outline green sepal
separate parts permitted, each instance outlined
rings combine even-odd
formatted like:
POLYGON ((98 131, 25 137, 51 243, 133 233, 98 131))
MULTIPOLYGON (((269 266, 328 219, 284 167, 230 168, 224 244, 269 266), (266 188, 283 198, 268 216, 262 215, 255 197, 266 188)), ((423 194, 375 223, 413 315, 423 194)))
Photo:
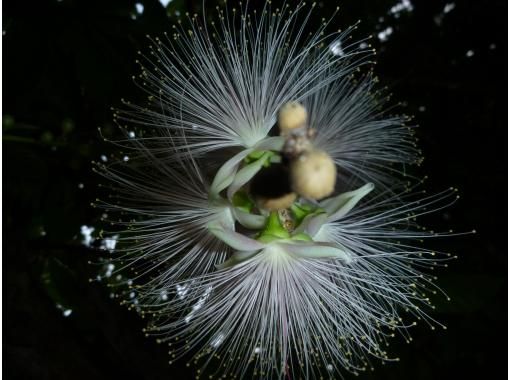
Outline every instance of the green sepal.
POLYGON ((262 166, 267 168, 268 167, 273 163, 277 163, 281 162, 281 157, 276 153, 272 151, 258 150, 251 152, 246 158, 245 156, 244 161, 245 165, 248 165, 260 159, 265 155, 266 155, 266 157, 263 162, 262 166))
POLYGON ((314 240, 307 234, 305 233, 300 232, 302 233, 298 233, 292 236, 292 240, 303 241, 308 241, 310 242, 314 240))
POLYGON ((267 219, 266 225, 260 233, 257 238, 257 240, 266 243, 273 242, 271 241, 282 239, 288 239, 291 237, 290 234, 282 225, 277 211, 272 211, 267 219))
MULTIPOLYGON (((249 164, 258 160, 266 153, 271 153, 272 156, 275 153, 262 150, 258 150, 251 152, 249 155, 244 158, 244 162, 245 164, 249 164)), ((269 160, 270 158, 271 157, 266 158, 269 160)))
POLYGON ((296 226, 300 224, 306 216, 312 212, 313 212, 313 208, 309 205, 303 204, 301 204, 293 203, 290 208, 292 213, 292 215, 295 221, 296 226))
POLYGON ((322 207, 314 207, 310 205, 306 204, 300 204, 294 203, 290 208, 296 226, 299 226, 308 215, 324 213, 325 211, 322 207))
POLYGON ((233 195, 232 202, 234 206, 248 213, 250 213, 253 209, 255 205, 254 201, 251 198, 245 191, 238 191, 233 195))

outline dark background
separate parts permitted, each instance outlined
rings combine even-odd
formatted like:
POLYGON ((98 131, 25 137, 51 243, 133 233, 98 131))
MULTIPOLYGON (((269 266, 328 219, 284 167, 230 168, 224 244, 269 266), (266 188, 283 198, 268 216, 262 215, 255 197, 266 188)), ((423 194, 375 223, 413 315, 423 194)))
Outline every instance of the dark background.
MULTIPOLYGON (((134 1, 5 0, 3 18, 3 360, 4 379, 191 379, 191 370, 182 363, 169 366, 166 349, 142 335, 143 320, 110 298, 108 289, 100 283, 87 281, 97 275, 97 268, 86 263, 99 254, 81 244, 80 226, 98 225, 98 212, 88 205, 96 198, 98 178, 91 172, 91 161, 112 150, 99 139, 97 128, 112 129, 111 106, 119 106, 121 97, 137 100, 142 95, 130 79, 137 71, 134 56, 148 45, 145 34, 161 34, 177 20, 176 11, 200 12, 201 1, 171 1, 166 10, 157 0, 141 0, 145 11, 137 15, 134 1), (64 310, 73 310, 69 316, 64 317, 64 310)), ((373 33, 378 55, 375 71, 392 92, 394 102, 405 101, 404 112, 414 114, 426 160, 417 175, 429 174, 428 189, 440 190, 448 186, 459 187, 462 197, 456 205, 431 219, 434 227, 459 231, 478 230, 478 234, 442 240, 438 245, 460 257, 439 274, 439 283, 453 299, 448 303, 437 297, 435 317, 449 326, 447 331, 431 331, 424 326, 415 327, 411 345, 395 343, 390 350, 401 357, 400 363, 376 364, 376 374, 362 374, 362 379, 485 379, 506 378, 507 358, 507 118, 507 1, 455 1, 455 8, 444 14, 445 1, 412 0, 413 11, 402 10, 397 18, 387 13, 399 0, 343 0, 336 23, 344 28, 361 18, 357 38, 373 33), (394 31, 384 43, 376 35, 390 25, 394 31)), ((335 3, 319 2, 319 13, 328 16, 335 3)), ((207 8, 213 9, 217 1, 207 1, 207 8)))

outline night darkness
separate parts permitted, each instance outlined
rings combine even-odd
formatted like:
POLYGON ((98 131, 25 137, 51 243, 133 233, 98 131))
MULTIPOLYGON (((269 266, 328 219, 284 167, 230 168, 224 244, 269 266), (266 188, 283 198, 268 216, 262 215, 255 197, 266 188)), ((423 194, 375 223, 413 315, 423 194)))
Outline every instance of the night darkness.
MULTIPOLYGON (((201 1, 173 0, 166 9, 156 0, 139 0, 144 7, 142 15, 136 13, 135 1, 62 0, 4 1, 3 7, 3 278, 3 374, 5 379, 192 379, 192 373, 184 361, 169 366, 167 349, 141 333, 146 322, 109 297, 109 290, 100 283, 88 283, 98 269, 87 262, 97 258, 98 252, 82 245, 80 227, 99 224, 99 213, 89 205, 97 196, 98 177, 91 171, 91 162, 113 149, 101 140, 97 128, 113 129, 110 106, 119 106, 121 98, 136 100, 143 95, 130 78, 137 73, 136 52, 147 48, 146 34, 159 35, 170 28, 177 12, 201 12, 201 1)), ((344 28, 361 19, 356 38, 374 34, 374 45, 378 52, 375 72, 392 93, 393 102, 405 102, 400 111, 413 115, 426 161, 414 174, 429 177, 426 188, 432 192, 451 186, 458 187, 462 198, 452 207, 426 220, 438 230, 470 231, 476 228, 478 234, 439 240, 433 244, 460 257, 445 270, 438 271, 439 285, 453 298, 449 303, 437 296, 434 317, 448 326, 446 331, 432 331, 424 325, 414 328, 411 345, 395 341, 390 350, 401 358, 399 363, 376 364, 376 372, 362 374, 359 379, 506 379, 507 357, 507 4, 506 0, 479 1, 411 0, 413 11, 401 11, 398 18, 388 12, 399 0, 342 0, 337 26, 344 28)), ((337 2, 319 2, 319 16, 327 17, 337 2)), ((218 1, 207 1, 206 8, 213 10, 218 1)))

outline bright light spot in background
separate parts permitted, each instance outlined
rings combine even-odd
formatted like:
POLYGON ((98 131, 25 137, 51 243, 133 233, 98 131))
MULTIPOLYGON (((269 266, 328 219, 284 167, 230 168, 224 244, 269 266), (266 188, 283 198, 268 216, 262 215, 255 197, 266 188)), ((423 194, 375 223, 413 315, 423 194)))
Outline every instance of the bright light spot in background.
POLYGON ((378 37, 381 42, 383 42, 387 41, 389 36, 393 33, 393 28, 390 26, 378 33, 378 37))
POLYGON ((426 108, 425 106, 421 106, 417 109, 421 112, 423 112, 427 109, 426 108))
POLYGON ((57 309, 62 310, 62 315, 65 317, 69 317, 72 313, 73 310, 71 309, 67 309, 62 306, 62 305, 57 303, 56 305, 57 309))
POLYGON ((335 41, 337 42, 332 43, 329 48, 332 53, 337 56, 343 56, 344 54, 344 52, 342 48, 341 43, 340 41, 335 41))
POLYGON ((89 227, 85 225, 82 225, 81 228, 81 233, 83 236, 82 242, 85 246, 89 247, 90 245, 94 240, 95 239, 91 236, 92 232, 96 229, 93 227, 89 227))
POLYGON ((468 57, 468 58, 473 56, 474 55, 474 51, 472 50, 468 50, 466 53, 466 57, 468 57))
POLYGON ((162 6, 166 8, 167 6, 172 0, 159 0, 159 1, 162 5, 162 6))
POLYGON ((406 11, 407 12, 412 12, 414 8, 410 0, 401 0, 400 2, 391 7, 389 13, 394 15, 394 17, 398 18, 402 12, 406 11))
POLYGON ((105 276, 106 277, 110 278, 114 269, 115 269, 115 265, 110 263, 111 264, 108 264, 106 269, 105 276))
POLYGON ((107 162, 108 159, 106 155, 101 155, 100 158, 103 162, 107 162))
POLYGON ((72 311, 72 309, 67 309, 62 311, 64 312, 62 313, 64 317, 69 317, 71 315, 72 311))
POLYGON ((204 292, 203 296, 192 306, 192 310, 190 312, 184 319, 186 323, 189 323, 193 317, 196 311, 200 309, 203 305, 209 296, 212 290, 212 286, 209 286, 204 292))
POLYGON ((135 132, 134 131, 130 131, 128 134, 129 138, 134 138, 135 136, 135 132))
POLYGON ((187 294, 189 290, 189 288, 188 284, 181 285, 177 284, 176 287, 177 293, 179 297, 180 300, 184 299, 187 294))
POLYGON ((100 248, 104 250, 108 250, 111 252, 113 252, 116 246, 119 235, 113 235, 113 236, 103 239, 103 241, 101 243, 100 248))
POLYGON ((456 5, 454 4, 456 3, 448 3, 444 6, 443 13, 448 13, 454 9, 456 5))
POLYGON ((129 161, 129 157, 128 156, 124 156, 123 159, 124 163, 125 162, 129 161))
POLYGON ((78 186, 79 189, 83 189, 84 188, 84 184, 83 183, 79 183, 78 186))
POLYGON ((135 5, 137 13, 141 15, 142 14, 143 14, 144 9, 144 5, 140 3, 136 3, 135 5))
POLYGON ((453 3, 449 3, 445 4, 445 5, 442 12, 433 18, 435 22, 438 26, 441 25, 446 14, 452 11, 456 6, 456 4, 452 2, 453 3))

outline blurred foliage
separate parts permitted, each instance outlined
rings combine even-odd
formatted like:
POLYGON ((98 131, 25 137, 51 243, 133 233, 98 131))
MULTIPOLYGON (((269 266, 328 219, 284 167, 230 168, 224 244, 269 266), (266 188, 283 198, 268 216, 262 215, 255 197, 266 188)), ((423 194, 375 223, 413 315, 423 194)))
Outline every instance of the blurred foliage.
MULTIPOLYGON (((187 12, 201 12, 202 1, 172 0, 166 8, 157 0, 123 1, 36 0, 20 2, 12 0, 4 2, 3 36, 4 52, 3 156, 4 372, 5 379, 93 379, 131 378, 146 379, 193 378, 184 362, 169 366, 165 348, 142 336, 144 321, 111 299, 107 288, 88 279, 96 277, 99 267, 87 264, 97 260, 98 252, 82 245, 81 225, 97 226, 101 215, 89 205, 96 197, 99 178, 92 173, 90 162, 110 153, 112 148, 102 142, 96 129, 100 126, 106 135, 113 133, 110 106, 119 106, 121 97, 137 100, 143 95, 130 79, 137 71, 134 56, 148 44, 145 34, 160 35, 187 12), (143 4, 143 13, 137 12, 136 4, 143 4)), ((337 22, 344 28, 362 18, 356 37, 373 34, 378 56, 375 71, 392 92, 395 102, 405 100, 404 112, 414 114, 426 159, 422 174, 429 174, 429 188, 434 191, 451 185, 459 187, 463 196, 456 206, 429 220, 437 230, 453 228, 457 231, 479 230, 477 235, 443 240, 431 243, 458 254, 460 259, 439 275, 441 285, 453 299, 448 303, 438 296, 434 316, 450 327, 447 331, 431 331, 423 326, 416 328, 412 345, 397 343, 390 350, 401 357, 399 364, 376 365, 377 372, 359 377, 369 379, 396 379, 491 378, 506 369, 506 267, 506 187, 505 146, 507 128, 505 83, 507 44, 504 28, 507 3, 502 0, 456 2, 453 11, 444 14, 445 1, 413 0, 413 12, 401 12, 397 18, 387 12, 399 1, 343 0, 337 22), (378 41, 377 34, 389 27, 393 29, 386 42, 378 41)), ((317 20, 330 15, 335 3, 319 2, 317 20)), ((211 13, 219 1, 207 1, 205 6, 211 13)), ((250 2, 259 8, 263 1, 250 2)))

